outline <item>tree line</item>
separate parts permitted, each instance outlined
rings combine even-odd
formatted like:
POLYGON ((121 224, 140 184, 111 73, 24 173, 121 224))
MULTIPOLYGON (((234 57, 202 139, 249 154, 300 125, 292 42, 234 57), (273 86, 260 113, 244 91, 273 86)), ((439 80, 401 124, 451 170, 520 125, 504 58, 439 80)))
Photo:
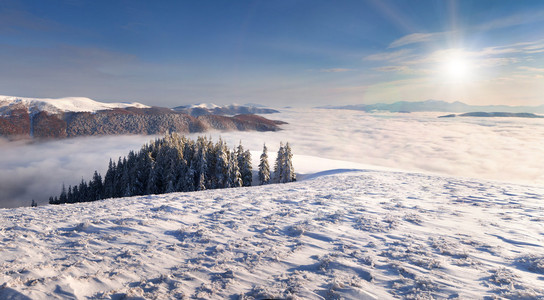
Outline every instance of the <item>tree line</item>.
MULTIPOLYGON (((111 158, 104 178, 96 171, 88 182, 82 179, 79 184, 66 188, 63 183, 60 195, 49 198, 49 204, 73 203, 94 201, 102 199, 177 192, 185 192, 212 189, 251 186, 253 175, 252 171, 251 154, 249 150, 245 150, 240 142, 239 146, 231 150, 221 138, 215 143, 210 139, 199 136, 196 141, 187 138, 176 133, 172 133, 146 144, 137 152, 131 151, 124 157, 115 162, 111 158)), ((258 184, 295 182, 296 178, 292 162, 292 153, 288 142, 284 146, 281 142, 272 174, 268 162, 267 148, 264 144, 258 168, 258 184)))

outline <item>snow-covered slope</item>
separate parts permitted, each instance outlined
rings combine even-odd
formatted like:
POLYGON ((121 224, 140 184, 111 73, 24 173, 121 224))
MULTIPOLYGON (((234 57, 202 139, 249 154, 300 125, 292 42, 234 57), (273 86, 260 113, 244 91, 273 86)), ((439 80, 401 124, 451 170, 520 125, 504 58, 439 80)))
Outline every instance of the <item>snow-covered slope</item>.
POLYGON ((25 98, 9 96, 0 96, 0 113, 10 108, 22 106, 26 107, 30 113, 41 111, 46 111, 51 113, 68 112, 95 112, 101 110, 106 110, 116 108, 136 107, 141 108, 146 108, 147 106, 136 102, 128 103, 105 103, 82 97, 71 97, 54 99, 40 98, 25 98))
MULTIPOLYGON (((353 299, 430 298, 475 299, 499 297, 522 299, 544 298, 544 227, 543 188, 419 174, 372 170, 354 170, 361 166, 338 165, 343 169, 322 170, 305 180, 288 184, 115 199, 81 204, 0 210, 0 298, 44 298, 111 299, 138 297, 147 299, 184 298, 222 299, 229 298, 252 299, 297 297, 305 299, 353 299)), ((321 161, 318 165, 334 167, 333 161, 321 161)))

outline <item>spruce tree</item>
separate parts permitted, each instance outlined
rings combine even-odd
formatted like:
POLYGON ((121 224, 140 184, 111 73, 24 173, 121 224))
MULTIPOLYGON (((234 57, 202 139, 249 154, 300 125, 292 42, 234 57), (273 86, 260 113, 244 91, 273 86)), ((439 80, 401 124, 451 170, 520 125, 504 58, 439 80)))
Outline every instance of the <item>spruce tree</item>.
POLYGON ((280 183, 284 182, 283 179, 283 171, 285 155, 285 150, 282 142, 280 142, 280 146, 277 155, 274 170, 274 180, 276 183, 280 183))
POLYGON ((270 183, 270 170, 268 160, 267 149, 266 145, 263 145, 263 152, 260 157, 259 169, 258 173, 259 179, 259 184, 262 185, 270 183))
POLYGON ((208 175, 207 153, 208 149, 207 148, 208 144, 205 138, 199 137, 196 144, 196 157, 194 166, 195 176, 196 181, 195 184, 195 190, 204 190, 208 188, 208 180, 207 173, 208 175))
POLYGON ((152 168, 152 162, 148 152, 142 151, 139 152, 137 160, 138 160, 135 166, 134 174, 133 195, 142 195, 146 194, 146 190, 150 172, 152 168))
POLYGON ((282 169, 283 175, 281 176, 284 183, 287 182, 291 182, 296 181, 296 175, 293 167, 292 160, 293 154, 292 156, 292 151, 288 142, 287 142, 284 148, 284 152, 283 165, 282 169))
POLYGON ((243 186, 251 186, 252 184, 252 175, 253 177, 252 171, 251 154, 249 150, 244 151, 243 147, 240 140, 240 143, 236 151, 236 157, 238 161, 238 165, 240 170, 243 186))
POLYGON ((64 184, 63 183, 61 193, 58 200, 60 204, 61 203, 67 203, 67 194, 66 189, 64 184))
POLYGON ((103 199, 104 189, 101 176, 95 169, 93 176, 93 177, 89 184, 90 185, 90 189, 89 190, 90 194, 89 198, 91 201, 103 199))
POLYGON ((242 180, 241 175, 239 170, 238 161, 236 157, 235 151, 234 151, 230 153, 230 157, 228 163, 227 171, 228 177, 226 185, 227 188, 237 187, 241 187, 243 183, 242 184, 242 180))
POLYGON ((112 198, 114 195, 114 180, 116 176, 115 171, 116 173, 116 166, 110 157, 110 159, 108 169, 104 178, 104 192, 103 199, 112 198))
POLYGON ((68 189, 67 196, 67 203, 73 203, 75 202, 74 199, 72 192, 72 188, 70 184, 68 189))
POLYGON ((223 188, 227 186, 228 176, 228 171, 230 155, 229 150, 226 145, 220 137, 219 140, 215 147, 215 151, 216 155, 215 156, 216 160, 215 163, 215 173, 216 183, 215 188, 223 188))

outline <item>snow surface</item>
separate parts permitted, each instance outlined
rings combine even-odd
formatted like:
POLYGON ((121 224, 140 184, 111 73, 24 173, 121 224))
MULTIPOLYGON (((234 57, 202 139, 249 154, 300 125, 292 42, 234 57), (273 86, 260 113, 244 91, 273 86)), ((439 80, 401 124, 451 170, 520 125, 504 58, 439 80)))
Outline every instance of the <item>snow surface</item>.
POLYGON ((69 112, 95 112, 101 110, 105 110, 117 108, 135 107, 142 108, 147 108, 148 106, 135 102, 128 103, 108 103, 100 102, 84 97, 70 97, 53 99, 43 98, 26 98, 10 96, 0 96, 0 112, 2 108, 22 105, 28 107, 29 113, 34 113, 40 111, 45 111, 50 113, 69 112))
POLYGON ((474 299, 491 298, 538 299, 544 297, 544 188, 477 180, 382 170, 361 169, 362 165, 295 155, 295 165, 302 172, 313 172, 298 177, 307 179, 287 184, 114 199, 78 204, 0 210, 0 299, 36 299, 55 298, 78 299, 179 299, 183 298, 224 299, 302 298, 307 299, 353 299, 430 298, 474 299))
POLYGON ((189 108, 199 108, 212 109, 221 107, 213 103, 200 103, 198 104, 190 105, 189 108))

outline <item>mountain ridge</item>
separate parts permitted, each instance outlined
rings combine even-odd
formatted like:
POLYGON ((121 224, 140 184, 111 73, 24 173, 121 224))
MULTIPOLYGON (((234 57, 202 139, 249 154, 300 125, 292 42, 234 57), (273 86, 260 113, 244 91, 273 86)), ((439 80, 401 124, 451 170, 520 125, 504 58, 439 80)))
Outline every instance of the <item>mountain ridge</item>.
POLYGON ((243 115, 227 116, 208 114, 200 116, 194 116, 165 107, 149 106, 138 103, 105 103, 85 98, 40 99, 0 96, 0 137, 6 137, 10 139, 48 138, 66 138, 79 136, 129 134, 163 134, 167 132, 179 132, 183 133, 204 132, 213 129, 227 131, 237 130, 242 131, 275 131, 280 130, 279 126, 285 122, 269 120, 263 117, 255 115, 243 115))
POLYGON ((430 99, 430 100, 410 102, 411 101, 400 101, 389 104, 384 103, 368 104, 361 104, 337 106, 321 106, 316 108, 325 109, 343 109, 364 111, 369 112, 378 111, 401 112, 454 112, 461 113, 477 111, 486 112, 497 112, 520 113, 530 112, 533 113, 544 113, 544 105, 538 106, 519 106, 497 105, 487 105, 481 106, 475 105, 471 105, 458 101, 452 102, 448 102, 440 100, 434 100, 430 99))
POLYGON ((241 105, 235 104, 220 106, 212 103, 202 103, 198 104, 178 106, 171 109, 178 112, 185 113, 192 116, 196 117, 206 115, 215 115, 232 116, 240 114, 268 114, 277 113, 280 111, 273 109, 249 104, 245 105, 241 105))

